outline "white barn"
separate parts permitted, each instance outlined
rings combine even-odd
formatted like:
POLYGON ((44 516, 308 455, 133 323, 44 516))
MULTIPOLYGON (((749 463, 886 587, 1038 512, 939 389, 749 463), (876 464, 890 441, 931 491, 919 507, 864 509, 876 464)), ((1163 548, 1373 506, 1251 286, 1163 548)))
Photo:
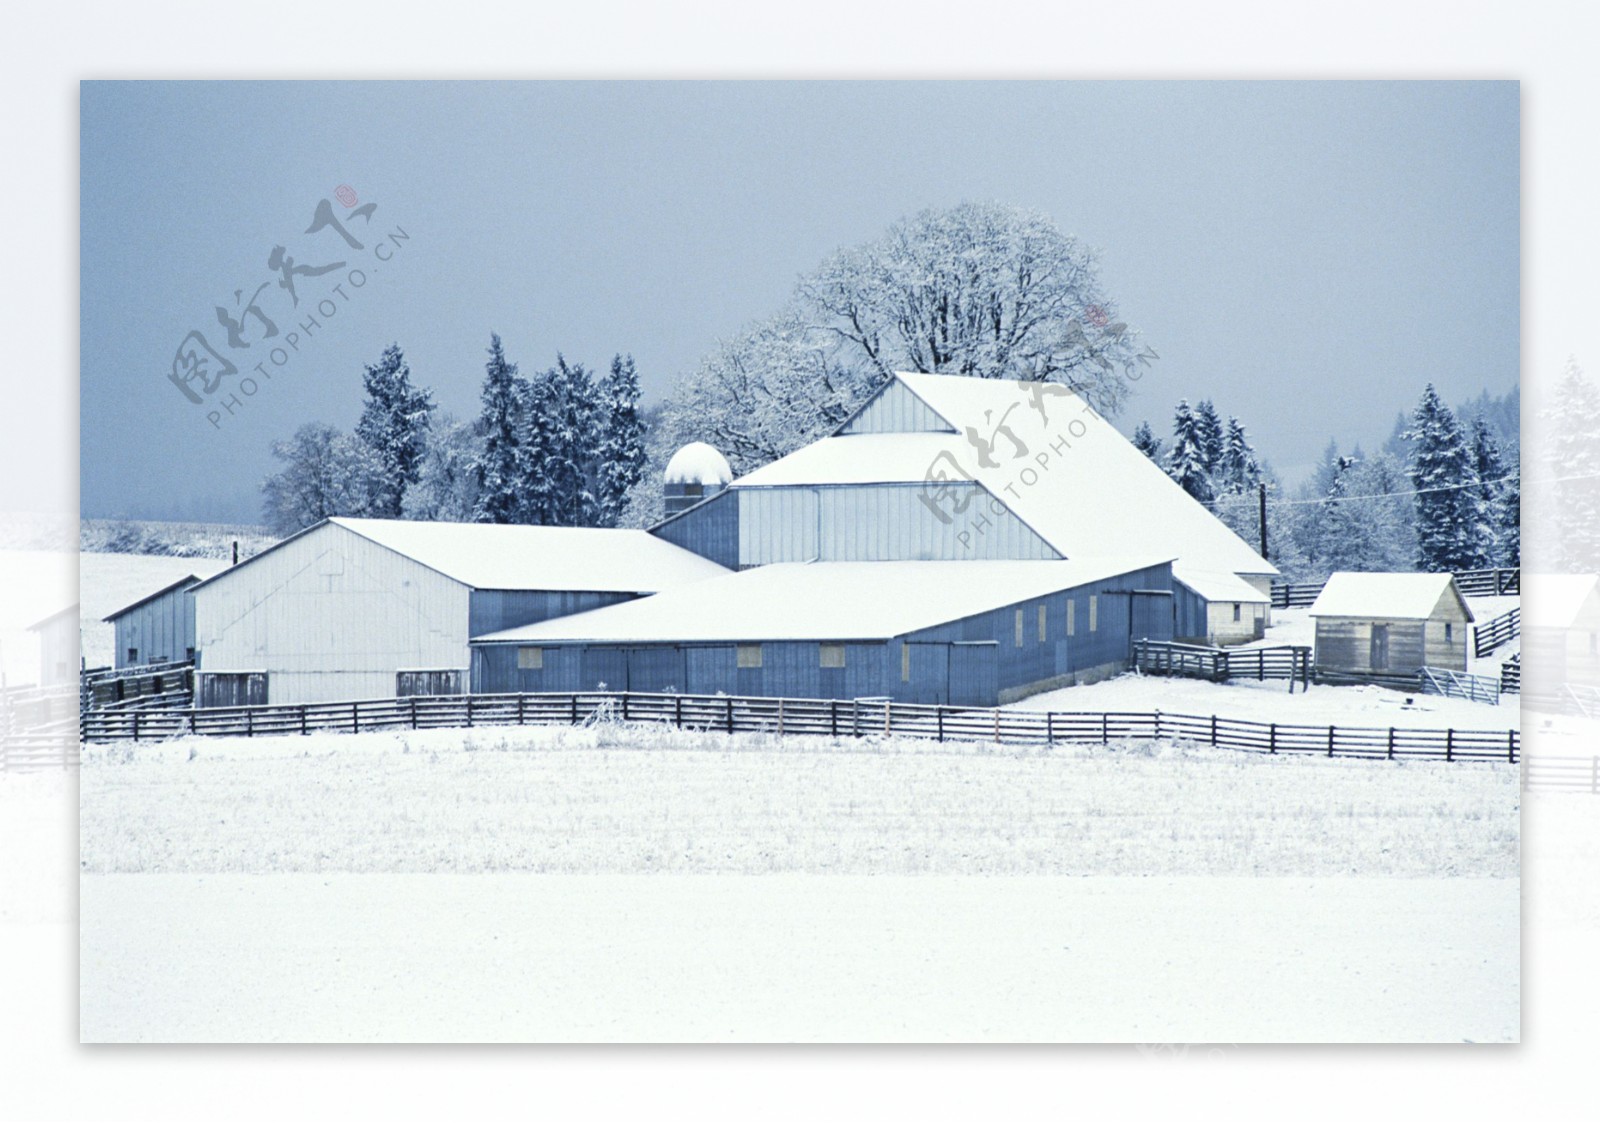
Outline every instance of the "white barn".
POLYGON ((723 567, 640 530, 567 528, 335 518, 317 524, 194 587, 198 703, 203 706, 313 702, 467 690, 470 637, 612 604, 726 572, 723 567))

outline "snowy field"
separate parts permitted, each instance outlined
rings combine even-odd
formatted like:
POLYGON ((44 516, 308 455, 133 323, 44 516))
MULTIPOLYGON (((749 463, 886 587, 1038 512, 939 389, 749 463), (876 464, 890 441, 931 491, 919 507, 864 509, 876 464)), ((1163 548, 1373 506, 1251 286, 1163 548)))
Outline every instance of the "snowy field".
POLYGON ((215 558, 99 553, 84 553, 79 556, 80 607, 83 654, 88 667, 108 666, 113 662, 114 627, 102 621, 106 615, 135 602, 189 574, 207 578, 228 567, 229 562, 215 558))
POLYGON ((176 741, 157 746, 87 748, 81 775, 81 1032, 84 1040, 1514 1040, 1518 1034, 1518 787, 1513 767, 1280 758, 1164 744, 1051 751, 706 734, 609 726, 176 741))

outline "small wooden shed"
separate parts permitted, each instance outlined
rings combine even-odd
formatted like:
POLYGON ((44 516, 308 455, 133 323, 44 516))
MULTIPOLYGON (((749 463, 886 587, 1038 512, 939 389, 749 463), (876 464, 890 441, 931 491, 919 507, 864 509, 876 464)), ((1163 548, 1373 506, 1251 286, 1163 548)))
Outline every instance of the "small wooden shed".
POLYGON ((1473 614, 1450 574, 1341 572, 1332 575, 1308 613, 1315 621, 1315 663, 1317 670, 1361 674, 1415 675, 1423 666, 1465 672, 1473 614))
POLYGON ((79 605, 73 604, 30 626, 28 630, 37 635, 40 648, 40 669, 39 686, 57 686, 75 681, 78 675, 80 658, 80 638, 79 605))
POLYGON ((196 575, 190 574, 120 609, 104 618, 104 622, 113 624, 115 632, 114 665, 118 670, 133 666, 194 660, 195 643, 195 605, 191 589, 202 580, 196 575))
POLYGON ((1523 649, 1539 678, 1559 688, 1563 685, 1600 689, 1600 577, 1594 574, 1525 574, 1522 579, 1522 615, 1523 649))

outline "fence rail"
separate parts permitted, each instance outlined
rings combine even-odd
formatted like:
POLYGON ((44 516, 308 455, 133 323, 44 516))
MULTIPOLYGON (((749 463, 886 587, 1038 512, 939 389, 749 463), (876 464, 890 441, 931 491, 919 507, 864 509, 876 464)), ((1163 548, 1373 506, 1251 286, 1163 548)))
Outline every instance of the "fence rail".
POLYGON ((1124 712, 1072 712, 989 709, 897 703, 880 700, 823 700, 603 692, 590 693, 420 696, 352 702, 183 710, 88 711, 80 722, 84 742, 159 740, 184 735, 247 736, 515 725, 573 725, 612 720, 662 723, 673 727, 716 731, 859 737, 897 735, 943 741, 983 741, 1031 745, 1106 744, 1118 741, 1174 738, 1229 748, 1277 754, 1300 753, 1345 757, 1517 761, 1521 739, 1516 731, 1338 727, 1257 722, 1206 715, 1124 712))
POLYGON ((1474 656, 1480 658, 1509 642, 1520 634, 1520 608, 1514 608, 1508 612, 1496 617, 1484 624, 1475 626, 1473 630, 1474 646, 1474 656))
POLYGON ((83 710, 139 705, 192 706, 194 677, 193 662, 179 661, 112 670, 103 668, 83 672, 80 677, 80 705, 83 710))
POLYGON ((1446 669, 1424 667, 1419 672, 1421 693, 1456 698, 1491 705, 1498 705, 1500 698, 1500 683, 1498 678, 1473 675, 1446 669))
MULTIPOLYGON (((1520 594, 1520 570, 1516 568, 1501 568, 1457 572, 1453 574, 1458 588, 1464 596, 1486 596, 1520 594)), ((1276 583, 1271 586, 1271 606, 1278 608, 1310 607, 1320 593, 1326 581, 1302 583, 1276 583)))
POLYGON ((1312 671, 1312 648, 1290 645, 1267 647, 1227 648, 1159 641, 1139 640, 1134 643, 1134 667, 1142 673, 1200 678, 1220 682, 1239 678, 1256 680, 1287 679, 1291 693, 1297 680, 1303 687, 1309 685, 1312 671))
POLYGON ((1521 693, 1521 676, 1520 653, 1513 655, 1502 664, 1500 671, 1500 688, 1502 693, 1521 693))
POLYGON ((1522 780, 1524 789, 1600 795, 1600 755, 1584 756, 1561 756, 1539 753, 1529 755, 1523 764, 1522 780))

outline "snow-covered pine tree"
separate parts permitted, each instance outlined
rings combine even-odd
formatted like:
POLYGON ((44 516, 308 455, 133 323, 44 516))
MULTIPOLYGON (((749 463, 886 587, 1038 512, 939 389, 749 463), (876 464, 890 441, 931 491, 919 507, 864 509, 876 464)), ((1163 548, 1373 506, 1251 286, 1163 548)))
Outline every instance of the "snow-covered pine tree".
POLYGON ((1237 418, 1230 416, 1226 425, 1221 452, 1215 474, 1215 489, 1221 494, 1238 494, 1256 488, 1261 480, 1261 469, 1244 428, 1237 418))
POLYGON ((1506 470, 1500 446, 1482 413, 1474 417, 1471 429, 1471 444, 1474 466, 1479 482, 1478 494, 1480 523, 1479 539, 1480 565, 1489 566, 1500 554, 1499 530, 1500 498, 1505 485, 1506 470))
POLYGON ((1453 412, 1443 403, 1430 382, 1413 414, 1407 436, 1413 441, 1409 475, 1415 490, 1418 540, 1417 567, 1425 571, 1448 572, 1480 568, 1483 561, 1481 538, 1482 506, 1477 475, 1469 442, 1453 412))
POLYGON ((1168 475, 1196 500, 1206 504, 1213 499, 1209 470, 1206 466, 1201 423, 1185 398, 1177 405, 1174 419, 1173 442, 1168 452, 1166 468, 1168 475))
POLYGON ((1546 490, 1554 496, 1553 528, 1559 540, 1541 556, 1557 555, 1565 572, 1586 573, 1600 572, 1600 395, 1573 357, 1569 358, 1551 408, 1544 412, 1551 433, 1548 464, 1554 483, 1546 490))
MULTIPOLYGON (((1514 468, 1501 486, 1493 514, 1498 545, 1493 565, 1505 567, 1520 567, 1521 507, 1520 470, 1514 468)), ((1515 455, 1515 450, 1509 450, 1514 454, 1508 457, 1512 465, 1519 463, 1520 457, 1515 455)))
POLYGON ((478 428, 484 444, 472 469, 477 493, 472 521, 494 523, 523 522, 524 457, 520 439, 527 382, 518 376, 516 364, 507 361, 499 334, 492 332, 485 378, 481 394, 482 408, 478 428))
POLYGON ((596 447, 596 471, 597 525, 608 527, 620 526, 632 491, 642 477, 647 456, 644 422, 639 411, 640 385, 632 356, 616 355, 609 372, 598 384, 598 437, 596 447))
POLYGON ((363 381, 367 397, 355 433, 371 450, 379 469, 373 482, 370 515, 382 518, 401 518, 406 490, 416 483, 428 442, 429 428, 434 407, 430 391, 413 386, 408 365, 398 342, 386 348, 378 362, 365 366, 363 381))
POLYGON ((526 511, 523 521, 552 526, 597 526, 598 508, 594 484, 597 474, 597 407, 594 383, 581 363, 570 364, 558 353, 557 364, 532 379, 524 396, 524 424, 520 439, 524 454, 521 465, 526 511))
POLYGON ((1163 441, 1155 436, 1148 422, 1141 422, 1133 434, 1132 444, 1152 460, 1160 464, 1163 441))
POLYGON ((1219 415, 1210 399, 1206 399, 1199 402, 1195 410, 1195 414, 1204 466, 1207 472, 1214 475, 1220 465, 1224 449, 1225 432, 1219 415))
POLYGON ((1377 551, 1368 512, 1363 509, 1367 504, 1352 485, 1358 478, 1358 464, 1353 457, 1339 456, 1331 466, 1331 483, 1322 503, 1317 524, 1318 544, 1316 559, 1319 568, 1329 574, 1340 571, 1369 571, 1375 569, 1377 551))

